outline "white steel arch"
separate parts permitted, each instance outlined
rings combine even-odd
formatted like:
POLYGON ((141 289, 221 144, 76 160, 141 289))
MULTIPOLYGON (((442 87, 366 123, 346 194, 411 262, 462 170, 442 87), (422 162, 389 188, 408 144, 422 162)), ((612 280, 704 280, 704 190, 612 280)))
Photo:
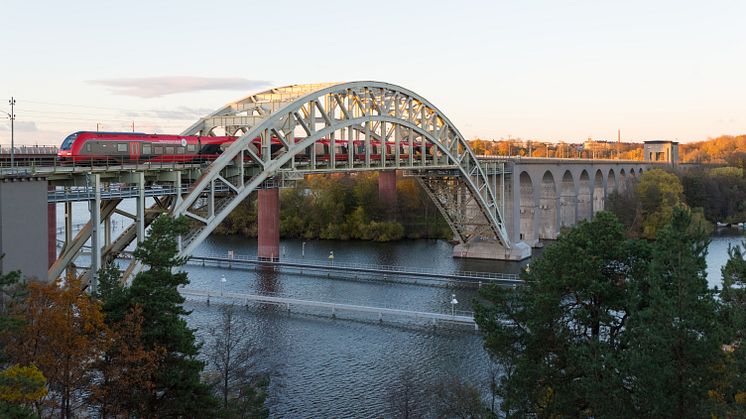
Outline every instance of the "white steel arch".
POLYGON ((188 194, 179 200, 173 211, 174 216, 185 215, 199 222, 200 226, 183 238, 180 256, 188 256, 240 202, 256 189, 298 179, 309 173, 399 169, 410 171, 419 178, 446 218, 458 239, 464 243, 491 232, 505 249, 511 248, 498 195, 495 176, 502 175, 504 168, 492 168, 491 179, 458 130, 440 110, 416 93, 395 85, 379 82, 364 81, 336 84, 297 85, 268 90, 227 105, 191 126, 182 135, 214 135, 216 131, 239 136, 205 171, 188 194), (215 190, 228 188, 229 195, 217 198, 215 190), (328 150, 319 156, 319 147, 328 150))

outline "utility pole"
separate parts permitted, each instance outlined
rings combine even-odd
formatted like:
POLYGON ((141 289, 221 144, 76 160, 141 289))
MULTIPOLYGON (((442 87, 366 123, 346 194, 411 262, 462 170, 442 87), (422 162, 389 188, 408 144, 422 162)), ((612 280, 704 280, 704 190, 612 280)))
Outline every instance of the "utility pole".
POLYGON ((617 152, 617 160, 620 159, 621 142, 621 138, 620 129, 618 129, 618 135, 617 152))
POLYGON ((11 158, 10 162, 11 172, 14 172, 14 153, 15 155, 14 146, 14 123, 15 117, 14 110, 14 106, 16 102, 13 96, 9 101, 11 108, 11 113, 7 115, 10 117, 11 125, 11 158))

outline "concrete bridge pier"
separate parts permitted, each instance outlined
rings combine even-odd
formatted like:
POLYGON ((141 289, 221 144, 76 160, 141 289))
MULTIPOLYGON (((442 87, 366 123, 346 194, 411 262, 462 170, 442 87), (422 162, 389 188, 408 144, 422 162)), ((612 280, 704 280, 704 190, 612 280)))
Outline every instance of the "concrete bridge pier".
POLYGON ((267 188, 258 190, 258 251, 257 256, 261 259, 279 261, 280 252, 279 243, 280 224, 279 209, 279 188, 267 188))
MULTIPOLYGON (((48 264, 47 268, 51 267, 57 259, 56 236, 56 203, 47 203, 47 242, 48 264)), ((48 191, 54 191, 56 187, 48 185, 48 191)))
POLYGON ((397 178, 395 170, 388 170, 379 172, 378 184, 379 188, 379 201, 385 209, 387 215, 391 216, 397 213, 398 207, 397 197, 396 180, 397 178))

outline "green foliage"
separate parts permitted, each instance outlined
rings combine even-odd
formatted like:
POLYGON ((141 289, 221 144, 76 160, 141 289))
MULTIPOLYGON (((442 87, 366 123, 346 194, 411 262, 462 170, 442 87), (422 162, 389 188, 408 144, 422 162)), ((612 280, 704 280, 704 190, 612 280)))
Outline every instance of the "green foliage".
POLYGON ((671 208, 671 221, 661 229, 654 243, 626 238, 624 228, 612 215, 603 212, 561 235, 523 275, 527 285, 513 289, 486 287, 479 291, 482 300, 475 303, 475 319, 484 333, 485 347, 505 373, 496 389, 507 417, 537 416, 542 417, 703 417, 712 411, 708 390, 716 386, 715 367, 723 362, 721 346, 728 339, 719 319, 723 316, 713 291, 707 288, 704 259, 707 243, 705 231, 695 224, 691 212, 682 206, 671 208))
MULTIPOLYGON (((719 417, 735 417, 746 412, 746 258, 742 246, 733 246, 728 249, 729 259, 722 269, 723 283, 723 289, 720 296, 726 307, 722 316, 722 322, 727 328, 731 340, 725 347, 725 355, 722 365, 718 366, 717 370, 721 375, 716 386, 711 391, 711 396, 716 403, 719 417)), ((742 244, 746 247, 746 241, 742 244)))
MULTIPOLYGON (((378 175, 374 173, 358 173, 310 176, 295 188, 281 189, 280 194, 280 233, 282 237, 310 239, 318 238, 347 240, 354 239, 386 242, 406 238, 452 238, 452 232, 431 200, 413 179, 397 179, 398 210, 383 207, 378 198, 378 175)), ((257 235, 256 218, 256 200, 252 197, 240 205, 220 227, 219 232, 225 234, 241 234, 252 236, 257 235)))
POLYGON ((643 236, 649 238, 654 238, 658 230, 668 223, 671 218, 674 207, 682 202, 683 198, 683 188, 678 178, 674 174, 658 169, 654 169, 643 173, 636 188, 637 193, 643 218, 643 236))
POLYGON ((135 305, 142 310, 142 343, 147 350, 165 350, 154 379, 154 389, 132 389, 133 396, 145 399, 146 412, 140 412, 144 416, 168 416, 209 417, 217 404, 206 384, 199 380, 205 363, 198 359, 199 346, 195 340, 194 330, 188 327, 184 317, 190 313, 183 308, 184 299, 176 289, 189 283, 186 272, 172 273, 173 269, 184 263, 184 259, 177 257, 177 235, 186 233, 188 229, 185 219, 174 219, 167 216, 160 216, 151 224, 149 236, 139 244, 134 257, 150 268, 139 273, 133 280, 131 286, 120 292, 115 287, 101 289, 107 303, 104 307, 107 321, 119 322, 135 305))
POLYGON ((697 169, 687 171, 683 173, 682 178, 686 203, 693 208, 702 208, 705 218, 713 222, 720 222, 733 223, 746 221, 746 179, 743 175, 743 168, 737 167, 721 167, 707 170, 697 169))
POLYGON ((621 401, 629 398, 623 392, 622 379, 609 365, 609 355, 619 350, 621 333, 627 320, 628 284, 644 272, 644 261, 649 249, 644 243, 627 240, 622 225, 610 213, 600 212, 591 222, 583 221, 574 229, 560 236, 523 275, 528 284, 515 290, 494 286, 482 288, 479 295, 489 303, 476 303, 475 318, 485 337, 485 347, 506 373, 497 389, 503 400, 502 408, 509 417, 522 417, 534 414, 542 416, 582 416, 619 417, 625 413, 608 407, 605 400, 612 398, 621 401))
POLYGON ((636 417, 698 418, 707 416, 709 412, 707 393, 714 379, 712 366, 722 357, 721 345, 726 337, 718 319, 719 308, 713 291, 707 286, 705 258, 708 244, 707 233, 693 225, 691 212, 681 207, 675 207, 669 224, 659 231, 654 244, 648 275, 634 286, 633 299, 634 303, 624 341, 628 349, 624 354, 624 367, 628 378, 628 387, 633 396, 636 417), (653 364, 656 371, 650 371, 653 364))

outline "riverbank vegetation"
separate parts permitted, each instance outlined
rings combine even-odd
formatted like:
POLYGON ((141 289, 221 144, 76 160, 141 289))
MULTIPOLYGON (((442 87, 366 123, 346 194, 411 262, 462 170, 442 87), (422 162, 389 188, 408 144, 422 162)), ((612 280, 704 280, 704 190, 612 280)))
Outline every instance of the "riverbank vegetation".
MULTIPOLYGON (((319 175, 309 176, 292 188, 280 190, 280 235, 284 238, 324 239, 389 241, 407 238, 416 239, 425 238, 452 239, 452 232, 432 201, 413 178, 398 177, 397 182, 397 201, 395 206, 388 206, 379 200, 378 187, 378 173, 365 173, 319 175)), ((250 237, 257 236, 257 212, 256 195, 254 194, 233 211, 216 231, 221 234, 239 234, 250 237)))
POLYGON ((693 220, 692 211, 682 205, 674 205, 668 221, 655 231, 655 240, 651 241, 628 237, 624 227, 613 214, 602 212, 561 235, 522 275, 527 285, 518 288, 484 287, 476 307, 476 320, 484 334, 485 347, 504 373, 494 391, 502 401, 501 410, 505 417, 702 418, 743 417, 746 412, 746 384, 742 377, 746 367, 746 302, 746 263, 740 250, 732 249, 723 273, 725 278, 722 291, 708 289, 704 264, 709 235, 693 220))
POLYGON ((64 281, 23 283, 17 271, 0 276, 0 417, 28 418, 37 417, 128 417, 179 417, 260 418, 269 416, 265 405, 268 376, 256 369, 254 359, 257 352, 244 337, 233 332, 242 328, 229 313, 224 315, 223 327, 211 333, 207 356, 200 355, 202 346, 186 323, 184 300, 176 288, 189 284, 186 273, 172 271, 185 261, 177 257, 177 236, 186 233, 187 222, 160 216, 151 226, 149 235, 133 254, 145 267, 127 287, 119 284, 120 272, 112 263, 99 272, 99 287, 91 294, 80 278, 70 274, 64 281))

